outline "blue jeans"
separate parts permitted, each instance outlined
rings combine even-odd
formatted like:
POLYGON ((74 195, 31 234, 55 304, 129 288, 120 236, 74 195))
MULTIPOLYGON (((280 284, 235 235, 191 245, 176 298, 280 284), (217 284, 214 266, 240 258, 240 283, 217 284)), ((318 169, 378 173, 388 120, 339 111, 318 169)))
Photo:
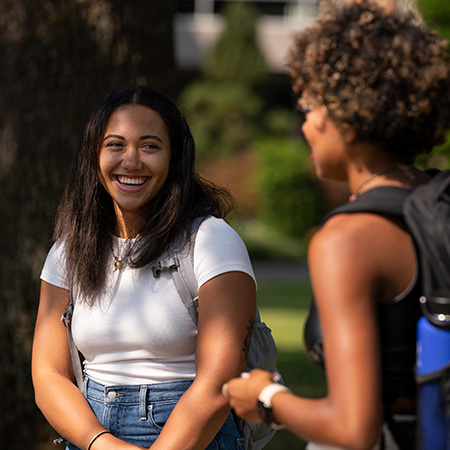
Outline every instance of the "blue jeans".
MULTIPOLYGON (((144 448, 148 448, 154 443, 179 399, 190 386, 193 381, 179 381, 145 385, 133 385, 111 386, 106 387, 86 378, 85 383, 86 397, 93 411, 104 427, 110 431, 116 437, 144 448)), ((244 439, 240 437, 231 412, 224 424, 206 450, 245 450, 244 439)), ((67 443, 66 450, 80 450, 74 445, 67 443)))

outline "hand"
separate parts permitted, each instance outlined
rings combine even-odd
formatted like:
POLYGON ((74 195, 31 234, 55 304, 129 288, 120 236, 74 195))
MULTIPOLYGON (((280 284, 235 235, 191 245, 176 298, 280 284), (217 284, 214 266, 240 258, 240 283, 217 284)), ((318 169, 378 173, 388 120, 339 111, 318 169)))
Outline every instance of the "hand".
POLYGON ((250 372, 243 373, 240 378, 233 378, 224 385, 223 391, 224 396, 228 398, 229 404, 234 410, 237 415, 249 422, 257 423, 261 421, 258 411, 258 397, 263 388, 273 383, 273 374, 259 369, 255 369, 250 372))

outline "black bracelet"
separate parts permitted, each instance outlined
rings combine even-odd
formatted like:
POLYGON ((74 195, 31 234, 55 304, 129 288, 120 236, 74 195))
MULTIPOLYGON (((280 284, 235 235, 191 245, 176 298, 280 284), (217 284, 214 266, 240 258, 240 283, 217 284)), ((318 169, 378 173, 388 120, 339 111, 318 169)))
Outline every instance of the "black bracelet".
POLYGON ((112 433, 108 430, 103 430, 95 435, 91 440, 87 448, 87 450, 91 450, 91 448, 96 439, 100 437, 101 435, 106 434, 110 434, 112 433))

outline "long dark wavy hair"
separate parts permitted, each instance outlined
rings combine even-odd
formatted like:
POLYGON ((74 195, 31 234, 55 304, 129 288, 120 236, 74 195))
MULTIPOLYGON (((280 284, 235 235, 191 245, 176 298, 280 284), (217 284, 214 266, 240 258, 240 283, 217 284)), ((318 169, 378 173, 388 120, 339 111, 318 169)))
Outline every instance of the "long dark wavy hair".
POLYGON ((194 218, 213 213, 223 218, 235 205, 228 191, 212 184, 199 176, 195 171, 195 144, 187 122, 175 104, 161 94, 147 87, 136 86, 118 90, 109 94, 98 103, 84 129, 76 158, 57 212, 54 239, 64 243, 67 276, 71 287, 75 287, 81 298, 92 305, 104 286, 107 272, 106 262, 110 258, 113 238, 117 223, 112 199, 99 180, 99 150, 109 118, 116 109, 125 105, 142 105, 156 111, 163 120, 170 140, 171 156, 168 177, 160 192, 146 206, 138 240, 134 247, 130 264, 133 268, 141 268, 152 262, 167 250, 177 235, 184 230, 187 243, 191 223, 194 218))

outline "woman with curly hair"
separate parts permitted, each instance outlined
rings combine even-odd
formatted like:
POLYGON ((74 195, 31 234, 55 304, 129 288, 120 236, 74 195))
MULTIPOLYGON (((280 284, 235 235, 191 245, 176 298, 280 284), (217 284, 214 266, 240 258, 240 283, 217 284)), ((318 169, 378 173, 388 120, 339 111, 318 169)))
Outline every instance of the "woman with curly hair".
POLYGON ((310 318, 304 333, 310 355, 326 369, 327 395, 319 399, 302 398, 273 383, 272 374, 262 371, 252 371, 250 376, 230 380, 223 389, 236 413, 249 420, 284 425, 309 443, 309 449, 332 449, 414 448, 415 381, 414 376, 416 329, 421 289, 413 244, 402 217, 401 208, 404 199, 413 188, 428 181, 432 175, 413 166, 416 155, 429 151, 444 140, 445 132, 450 129, 450 67, 446 43, 420 23, 418 14, 391 6, 386 10, 377 1, 356 0, 343 2, 325 2, 321 14, 313 26, 300 32, 290 53, 289 65, 299 106, 307 116, 302 128, 311 150, 311 158, 318 177, 347 183, 352 193, 349 203, 330 212, 309 245, 308 262, 320 327, 310 318), (364 208, 381 207, 388 202, 396 205, 399 214, 364 212, 364 208), (388 447, 394 435, 395 447, 388 447))
POLYGON ((224 382, 244 369, 256 308, 254 275, 246 249, 240 237, 223 219, 232 203, 227 192, 205 181, 195 173, 195 146, 188 125, 177 107, 164 96, 146 87, 132 87, 112 92, 99 102, 86 125, 77 157, 58 211, 54 244, 47 257, 41 276, 41 293, 33 347, 32 370, 37 404, 49 422, 67 440, 67 450, 136 449, 240 449, 243 442, 221 388, 224 382), (176 248, 178 261, 191 264, 198 282, 196 324, 179 296, 169 270, 155 273, 156 262, 173 256, 176 248), (61 320, 71 297, 74 302, 71 330, 76 347, 85 356, 83 392, 76 387, 67 332, 61 320))

